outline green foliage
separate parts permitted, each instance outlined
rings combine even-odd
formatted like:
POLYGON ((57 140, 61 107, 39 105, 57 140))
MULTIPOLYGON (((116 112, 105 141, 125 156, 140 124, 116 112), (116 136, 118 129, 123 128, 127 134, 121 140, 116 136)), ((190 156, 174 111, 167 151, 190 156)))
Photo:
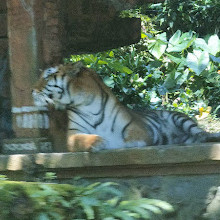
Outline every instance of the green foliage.
POLYGON ((0 181, 8 180, 8 179, 6 175, 1 175, 0 173, 0 181))
POLYGON ((214 109, 218 108, 220 101, 220 74, 218 74, 220 63, 219 57, 220 51, 220 41, 217 35, 210 36, 207 40, 197 37, 194 32, 189 32, 183 33, 179 30, 169 39, 167 39, 166 33, 161 33, 154 36, 145 35, 141 42, 137 44, 101 53, 82 55, 73 55, 70 60, 74 62, 81 60, 89 67, 94 69, 103 79, 106 84, 111 87, 120 100, 131 107, 144 107, 148 106, 152 108, 161 108, 162 105, 168 108, 182 111, 186 113, 193 113, 203 106, 212 105, 214 109))
POLYGON ((79 185, 55 184, 35 183, 0 181, 0 203, 1 207, 0 214, 0 219, 11 220, 11 219, 34 220, 48 220, 75 219, 88 220, 92 219, 99 220, 120 220, 151 219, 152 216, 162 216, 166 213, 173 212, 173 207, 168 203, 158 200, 149 199, 129 200, 127 201, 123 200, 123 194, 119 191, 114 183, 97 183, 86 185, 79 185))
POLYGON ((186 32, 190 30, 196 31, 200 36, 211 35, 219 32, 220 22, 220 0, 190 0, 186 1, 182 0, 165 0, 164 3, 155 4, 149 5, 142 7, 142 13, 150 14, 155 17, 158 29, 165 31, 170 35, 174 34, 178 30, 182 30, 180 31, 186 32))
POLYGON ((44 182, 50 182, 57 179, 56 173, 50 172, 46 172, 44 177, 43 178, 44 182))

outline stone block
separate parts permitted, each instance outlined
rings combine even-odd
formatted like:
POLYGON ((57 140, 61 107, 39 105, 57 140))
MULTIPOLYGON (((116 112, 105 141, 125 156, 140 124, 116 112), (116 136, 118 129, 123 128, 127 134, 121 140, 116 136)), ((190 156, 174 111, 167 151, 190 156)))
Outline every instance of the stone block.
POLYGON ((0 38, 0 57, 6 57, 8 52, 8 39, 6 38, 0 38))
POLYGON ((6 13, 4 14, 0 14, 0 37, 7 37, 7 14, 6 13))
POLYGON ((50 140, 46 138, 18 138, 14 139, 7 139, 3 140, 3 142, 2 153, 7 154, 14 154, 39 153, 37 152, 45 153, 52 152, 52 144, 50 140))
POLYGON ((136 18, 121 18, 115 17, 107 22, 100 19, 98 20, 94 20, 85 18, 85 19, 74 20, 69 24, 68 29, 67 39, 65 42, 66 54, 70 54, 74 52, 94 52, 101 51, 135 43, 139 41, 141 37, 141 20, 136 18), (78 29, 74 28, 77 26, 81 28, 78 29))
POLYGON ((1 0, 0 3, 0 12, 6 12, 7 9, 6 0, 1 0))
POLYGON ((42 108, 40 109, 34 106, 23 106, 21 107, 12 107, 13 119, 13 126, 16 131, 17 137, 38 137, 38 135, 45 136, 47 136, 50 125, 47 108, 42 108))

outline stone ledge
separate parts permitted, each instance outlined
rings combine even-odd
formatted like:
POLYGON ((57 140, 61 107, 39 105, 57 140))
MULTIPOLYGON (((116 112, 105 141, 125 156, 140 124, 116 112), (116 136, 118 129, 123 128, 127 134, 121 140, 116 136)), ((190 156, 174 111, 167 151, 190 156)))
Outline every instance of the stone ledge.
POLYGON ((46 170, 56 172, 60 178, 71 178, 75 176, 96 177, 103 177, 138 176, 165 175, 201 174, 205 174, 220 173, 220 143, 209 143, 205 144, 185 146, 159 146, 136 149, 122 149, 111 151, 104 151, 96 153, 83 152, 73 153, 47 153, 27 154, 5 155, 0 155, 0 172, 21 171, 34 165, 39 165, 46 170))

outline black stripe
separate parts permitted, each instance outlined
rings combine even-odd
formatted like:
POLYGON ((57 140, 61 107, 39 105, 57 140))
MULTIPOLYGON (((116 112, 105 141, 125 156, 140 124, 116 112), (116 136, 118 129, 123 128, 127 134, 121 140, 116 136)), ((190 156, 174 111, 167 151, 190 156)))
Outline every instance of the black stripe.
POLYGON ((55 88, 59 88, 59 89, 63 90, 63 88, 57 85, 54 85, 55 88))
POLYGON ((61 79, 62 83, 62 88, 66 88, 64 86, 64 79, 66 75, 64 75, 66 74, 62 75, 61 79))
POLYGON ((60 94, 59 100, 60 99, 61 100, 63 96, 63 90, 60 94))
MULTIPOLYGON (((90 131, 85 127, 71 119, 70 117, 69 120, 71 120, 72 122, 79 126, 84 130, 86 131, 86 133, 90 134, 90 131)), ((77 130, 73 128, 68 130, 77 130)), ((78 129, 77 129, 78 130, 78 129)))
POLYGON ((132 119, 131 121, 127 123, 124 127, 122 131, 122 138, 125 139, 125 134, 127 127, 132 123, 132 119))
POLYGON ((166 145, 167 143, 168 145, 168 139, 166 135, 164 134, 162 134, 162 144, 166 145))
POLYGON ((193 137, 185 134, 186 135, 181 137, 181 142, 184 143, 191 137, 193 137))
POLYGON ((47 84, 46 87, 53 87, 58 88, 62 90, 63 90, 63 88, 57 85, 53 85, 47 84))
POLYGON ((107 102, 109 97, 107 93, 103 91, 103 88, 102 90, 102 101, 99 113, 97 114, 93 114, 96 115, 101 114, 101 116, 98 121, 94 124, 94 128, 96 129, 98 125, 99 126, 103 121, 105 116, 105 111, 107 102))
POLYGON ((111 130, 113 133, 114 129, 114 128, 117 116, 118 116, 120 109, 117 110, 112 123, 111 130))
POLYGON ((108 94, 106 92, 105 93, 103 89, 101 89, 101 105, 99 111, 96 113, 91 113, 94 115, 99 115, 102 111, 103 113, 103 107, 104 109, 107 102, 108 98, 108 94))
POLYGON ((146 124, 147 123, 154 127, 158 130, 160 128, 161 120, 158 119, 151 116, 147 116, 146 120, 147 120, 146 124))
POLYGON ((53 90, 48 89, 46 85, 45 89, 50 92, 53 92, 53 90))
POLYGON ((199 126, 195 123, 193 124, 191 124, 188 129, 189 133, 191 133, 191 130, 196 127, 197 127, 199 126))
MULTIPOLYGON (((67 109, 73 112, 79 117, 87 124, 91 127, 95 129, 95 125, 93 125, 87 120, 89 120, 88 115, 87 115, 73 107, 71 108, 69 108, 67 109)), ((76 123, 76 122, 70 119, 72 121, 76 123)))
POLYGON ((84 132, 80 130, 75 128, 69 128, 69 130, 74 131, 78 131, 78 133, 82 133, 84 132))
POLYGON ((57 82, 57 76, 55 74, 54 77, 53 77, 55 81, 55 85, 57 82))
POLYGON ((67 85, 66 89, 68 94, 71 100, 71 96, 69 88, 71 84, 71 83, 70 79, 67 83, 67 85))
POLYGON ((180 119, 180 126, 179 124, 180 128, 182 128, 183 131, 188 131, 188 128, 184 128, 184 124, 190 120, 187 118, 182 118, 184 119, 180 119))

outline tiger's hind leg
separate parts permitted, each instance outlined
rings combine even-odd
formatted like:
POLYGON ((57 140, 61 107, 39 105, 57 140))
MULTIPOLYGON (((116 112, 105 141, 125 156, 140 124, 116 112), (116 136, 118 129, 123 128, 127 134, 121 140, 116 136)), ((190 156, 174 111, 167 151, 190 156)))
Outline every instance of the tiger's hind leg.
POLYGON ((97 151, 94 149, 98 148, 96 149, 104 148, 104 141, 100 136, 92 134, 73 134, 68 137, 67 144, 68 149, 70 152, 74 152, 91 151, 97 151))

